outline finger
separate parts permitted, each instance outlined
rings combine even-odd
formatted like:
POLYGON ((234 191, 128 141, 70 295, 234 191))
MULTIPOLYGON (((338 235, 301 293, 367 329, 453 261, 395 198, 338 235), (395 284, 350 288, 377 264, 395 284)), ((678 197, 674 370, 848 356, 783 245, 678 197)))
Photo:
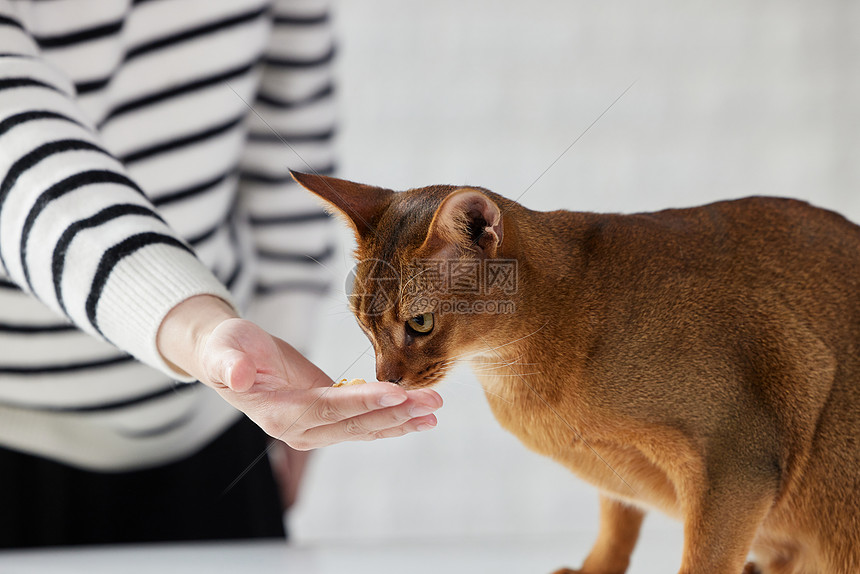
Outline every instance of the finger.
POLYGON ((226 369, 227 372, 225 380, 227 385, 233 390, 237 392, 247 392, 254 384, 257 376, 255 363, 247 354, 233 350, 226 361, 229 363, 226 369))
POLYGON ((310 409, 304 416, 301 424, 305 428, 311 428, 340 422, 371 411, 387 408, 404 403, 408 398, 407 391, 391 383, 366 383, 368 384, 337 388, 328 387, 318 390, 318 398, 310 409))
POLYGON ((358 437, 398 426, 412 418, 423 416, 439 408, 443 402, 437 393, 425 389, 408 392, 390 383, 369 383, 361 386, 258 393, 254 392, 236 393, 224 387, 219 392, 228 402, 244 412, 271 436, 282 441, 299 450, 308 450, 347 440, 354 440, 358 437), (351 421, 348 428, 343 422, 370 413, 378 413, 383 416, 369 420, 351 421), (402 401, 392 407, 382 406, 388 403, 402 401))
POLYGON ((319 426, 305 430, 302 434, 302 439, 310 444, 319 445, 325 445, 354 440, 369 440, 375 438, 377 433, 391 429, 397 428, 411 421, 417 421, 415 425, 425 422, 430 422, 435 425, 435 418, 431 413, 439 407, 436 403, 430 404, 419 402, 412 398, 400 405, 366 413, 335 423, 319 426))
POLYGON ((415 402, 432 406, 437 409, 443 406, 443 400, 439 393, 434 390, 427 388, 412 390, 406 391, 409 398, 415 402))
POLYGON ((396 438, 414 432, 420 432, 432 429, 436 426, 438 421, 434 414, 430 414, 420 417, 410 419, 403 423, 366 434, 349 435, 342 433, 343 429, 333 428, 339 426, 343 426, 343 423, 326 427, 318 427, 304 433, 299 442, 308 448, 319 448, 348 441, 370 441, 385 438, 396 438))
POLYGON ((306 414, 300 426, 306 430, 321 426, 333 425, 343 421, 350 421, 347 430, 349 436, 341 436, 338 440, 351 440, 351 437, 369 433, 385 428, 389 428, 402 423, 411 418, 425 415, 435 411, 443 405, 442 397, 433 390, 427 389, 405 391, 406 400, 399 403, 404 395, 400 394, 400 387, 393 387, 387 383, 374 383, 373 385, 382 385, 383 392, 393 391, 392 394, 383 394, 375 404, 372 397, 377 395, 364 395, 364 388, 372 385, 368 383, 352 397, 347 388, 328 391, 320 397, 315 406, 315 412, 306 414))
POLYGON ((438 421, 435 415, 431 414, 424 417, 420 417, 413 419, 397 427, 378 431, 372 435, 363 438, 367 440, 374 440, 384 438, 396 438, 412 432, 421 432, 429 430, 433 428, 437 425, 438 421))
POLYGON ((441 396, 432 389, 405 390, 391 383, 381 382, 332 389, 328 387, 322 390, 312 412, 304 416, 303 427, 307 428, 339 422, 371 411, 402 404, 408 400, 415 404, 422 404, 430 407, 427 413, 439 408, 444 404, 441 396))
MULTIPOLYGON (((220 352, 215 355, 215 360, 203 360, 203 373, 208 383, 221 387, 226 387, 235 390, 245 389, 244 385, 248 370, 247 363, 249 362, 244 353, 235 349, 219 349, 220 352)), ((253 363, 251 363, 251 383, 253 383, 253 363)))

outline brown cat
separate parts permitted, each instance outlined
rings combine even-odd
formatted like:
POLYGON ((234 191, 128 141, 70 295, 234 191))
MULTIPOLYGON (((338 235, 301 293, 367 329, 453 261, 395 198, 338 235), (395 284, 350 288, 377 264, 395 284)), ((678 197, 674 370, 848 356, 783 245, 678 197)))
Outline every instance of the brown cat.
POLYGON ((472 361, 496 418, 529 448, 554 459, 600 489, 601 524, 597 541, 580 570, 562 569, 559 573, 618 574, 626 571, 646 508, 655 508, 683 521, 685 538, 681 574, 857 574, 860 570, 860 228, 838 215, 795 200, 758 197, 644 214, 610 215, 561 211, 535 212, 485 189, 435 186, 400 193, 326 177, 293 173, 299 183, 322 198, 355 229, 359 264, 350 304, 376 351, 377 377, 412 389, 436 383, 458 357, 472 361), (752 550, 758 565, 744 563, 752 550))

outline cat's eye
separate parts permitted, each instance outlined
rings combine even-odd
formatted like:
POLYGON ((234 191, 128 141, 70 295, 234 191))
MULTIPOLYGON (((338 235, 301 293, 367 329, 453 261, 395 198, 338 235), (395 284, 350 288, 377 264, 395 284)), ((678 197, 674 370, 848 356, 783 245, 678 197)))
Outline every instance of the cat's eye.
POLYGON ((406 321, 407 330, 411 331, 416 334, 423 335, 429 334, 432 330, 434 326, 434 313, 425 313, 413 317, 406 321))

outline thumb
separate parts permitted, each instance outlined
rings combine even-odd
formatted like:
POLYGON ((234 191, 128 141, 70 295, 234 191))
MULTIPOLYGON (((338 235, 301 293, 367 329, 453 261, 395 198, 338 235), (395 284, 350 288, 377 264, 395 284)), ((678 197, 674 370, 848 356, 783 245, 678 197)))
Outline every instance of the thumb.
POLYGON ((256 376, 256 367, 250 356, 243 352, 235 349, 228 349, 223 351, 210 372, 210 379, 212 383, 225 386, 236 392, 245 392, 253 386, 256 376))

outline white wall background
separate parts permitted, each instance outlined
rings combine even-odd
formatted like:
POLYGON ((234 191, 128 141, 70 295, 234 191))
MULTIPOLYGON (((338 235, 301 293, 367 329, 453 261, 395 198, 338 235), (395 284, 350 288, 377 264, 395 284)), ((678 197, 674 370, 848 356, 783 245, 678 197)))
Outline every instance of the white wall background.
MULTIPOLYGON (((860 221, 860 4, 847 0, 696 1, 602 2, 579 0, 342 0, 336 4, 340 35, 341 177, 401 189, 436 183, 478 184, 515 198, 531 208, 615 211, 648 211, 755 194, 801 197, 860 221), (634 81, 633 87, 530 189, 536 178, 634 81)), ((593 489, 551 462, 525 450, 493 421, 477 381, 463 368, 439 388, 447 404, 438 413, 439 427, 430 432, 393 440, 335 446, 315 454, 300 504, 291 517, 292 534, 298 542, 335 539, 346 541, 501 537, 590 539, 596 528, 596 498, 593 489)), ((324 323, 321 349, 314 356, 332 377, 373 377, 374 367, 368 344, 347 312, 343 293, 334 293, 324 323)), ((670 572, 680 561, 680 529, 665 519, 648 518, 646 540, 677 547, 659 567, 670 572)), ((341 286, 350 262, 347 248, 331 270, 341 286)))

